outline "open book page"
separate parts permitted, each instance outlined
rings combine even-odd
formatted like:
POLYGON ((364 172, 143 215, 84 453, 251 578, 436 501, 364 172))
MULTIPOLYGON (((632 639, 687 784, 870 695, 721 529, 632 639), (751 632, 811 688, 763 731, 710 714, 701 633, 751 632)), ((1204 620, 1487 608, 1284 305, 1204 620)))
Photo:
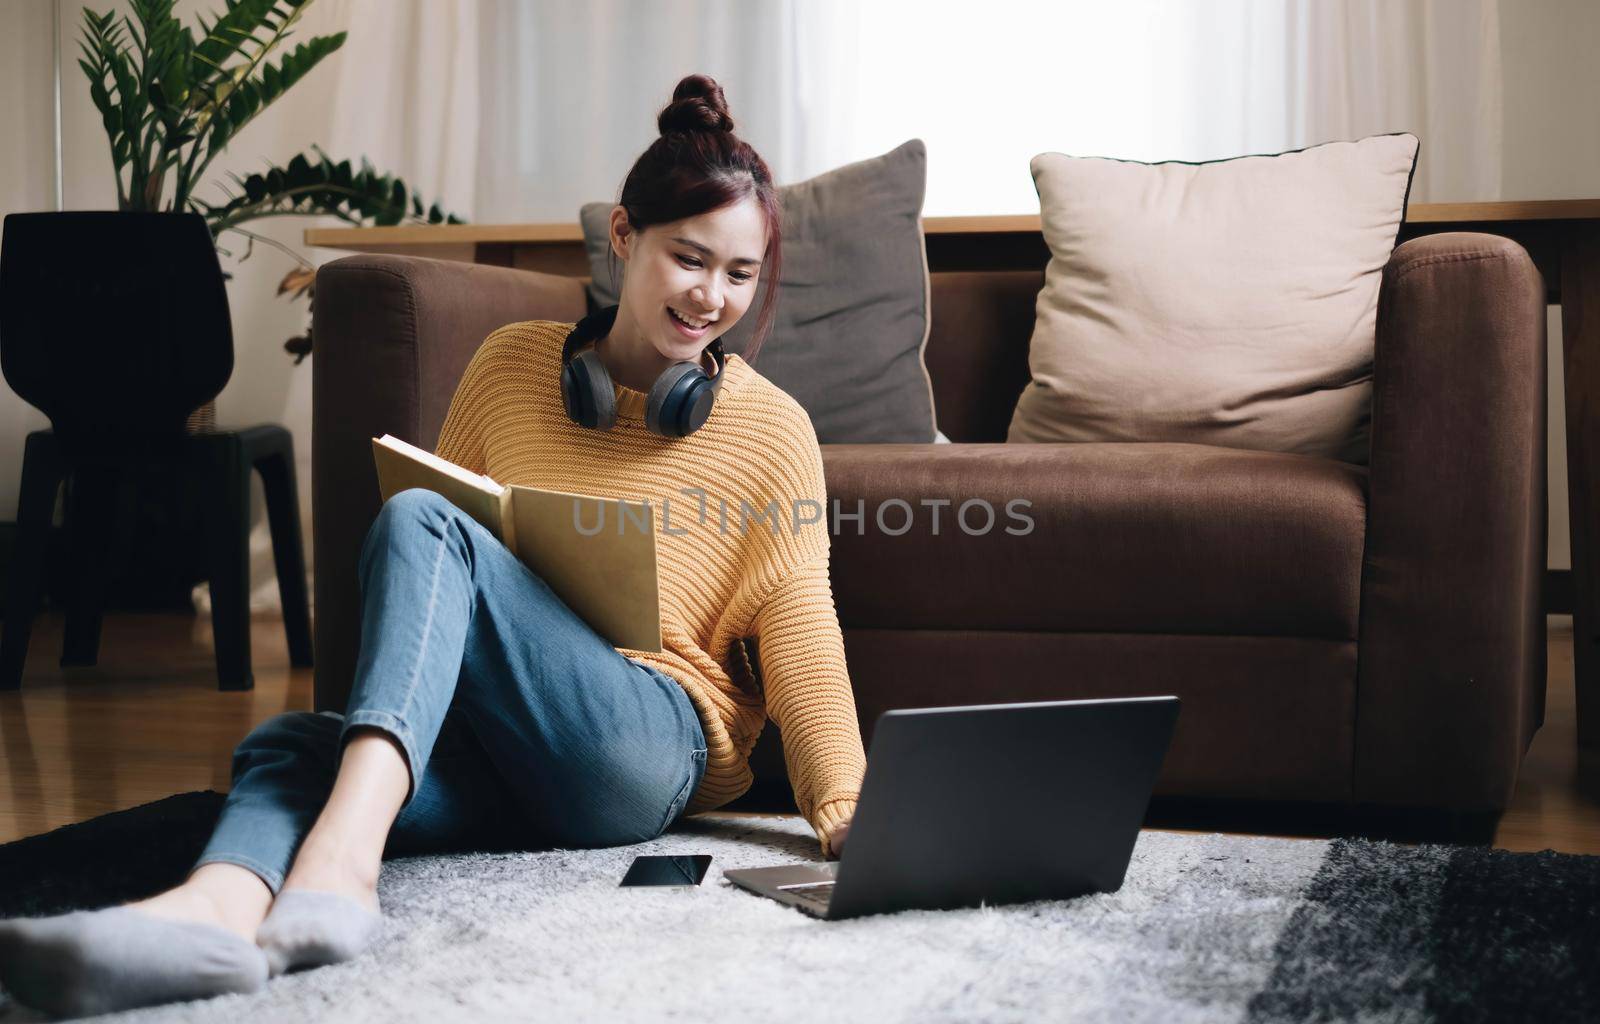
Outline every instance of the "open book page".
POLYGON ((421 487, 441 494, 481 524, 510 548, 515 550, 515 536, 507 532, 512 526, 508 521, 509 492, 487 476, 471 472, 432 453, 389 434, 372 440, 381 501, 386 502, 396 493, 414 487, 421 487))
POLYGON ((388 434, 372 440, 382 502, 403 490, 415 487, 436 491, 485 527, 551 588, 564 603, 614 646, 652 652, 661 652, 658 576, 653 514, 650 503, 497 483, 487 475, 475 473, 388 434))
POLYGON ((615 646, 651 652, 661 651, 659 588, 653 512, 649 503, 560 492, 510 484, 516 555, 555 590, 568 606, 615 646))

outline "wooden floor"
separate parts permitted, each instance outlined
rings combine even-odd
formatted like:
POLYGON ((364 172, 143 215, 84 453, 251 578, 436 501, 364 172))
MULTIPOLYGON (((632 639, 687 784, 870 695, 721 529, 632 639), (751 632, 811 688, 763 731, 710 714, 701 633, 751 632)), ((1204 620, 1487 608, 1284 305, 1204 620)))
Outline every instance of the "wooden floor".
MULTIPOLYGON (((182 615, 120 612, 106 615, 98 666, 60 668, 61 620, 58 613, 44 613, 36 621, 22 690, 0 693, 0 843, 181 792, 230 788, 230 756, 236 743, 253 725, 279 712, 312 707, 312 671, 290 668, 280 619, 257 617, 252 630, 256 683, 253 691, 224 693, 216 690, 209 618, 182 615)), ((1523 767, 1514 801, 1499 823, 1494 843, 1505 849, 1600 853, 1600 750, 1579 755, 1575 741, 1570 617, 1551 617, 1549 635, 1549 687, 1547 717, 1523 767)), ((1277 832, 1269 822, 1251 831, 1277 832)))

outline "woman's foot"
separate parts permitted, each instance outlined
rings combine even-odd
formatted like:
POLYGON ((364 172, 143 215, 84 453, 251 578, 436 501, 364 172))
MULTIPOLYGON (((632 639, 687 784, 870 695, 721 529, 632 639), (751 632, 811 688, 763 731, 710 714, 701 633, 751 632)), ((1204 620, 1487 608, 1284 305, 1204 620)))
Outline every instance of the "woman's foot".
POLYGON ((247 941, 253 942, 260 917, 252 923, 247 916, 225 914, 210 895, 192 886, 184 885, 147 899, 125 905, 166 920, 181 922, 202 923, 224 928, 247 941))
POLYGON ((383 933, 386 919, 381 914, 335 892, 306 889, 285 889, 278 897, 258 932, 256 943, 265 955, 270 975, 276 976, 292 970, 338 963, 353 959, 371 947, 383 933))
POLYGON ((341 752, 340 767, 325 807, 298 850, 293 865, 255 939, 265 952, 273 975, 301 967, 318 966, 354 958, 375 942, 384 928, 377 890, 385 839, 408 792, 411 778, 403 747, 388 733, 371 727, 357 727, 341 752))
POLYGON ((378 866, 355 861, 367 859, 354 857, 334 844, 324 842, 313 832, 303 844, 285 881, 281 891, 302 890, 331 893, 344 897, 374 913, 380 912, 377 888, 378 866))
POLYGON ((251 942, 271 903, 272 892, 261 878, 242 866, 226 863, 207 863, 196 868, 185 882, 176 888, 126 905, 151 915, 170 920, 203 923, 222 927, 251 942))
POLYGON ((41 918, 20 918, 0 921, 0 981, 19 1003, 58 1016, 80 1016, 227 994, 257 992, 266 982, 270 970, 264 951, 229 929, 208 923, 162 917, 126 905, 91 911, 81 911, 41 918))
POLYGON ((314 831, 302 847, 288 877, 256 935, 256 942, 265 953, 272 977, 296 969, 321 966, 353 959, 372 945, 382 933, 384 922, 377 895, 378 868, 322 839, 314 831))

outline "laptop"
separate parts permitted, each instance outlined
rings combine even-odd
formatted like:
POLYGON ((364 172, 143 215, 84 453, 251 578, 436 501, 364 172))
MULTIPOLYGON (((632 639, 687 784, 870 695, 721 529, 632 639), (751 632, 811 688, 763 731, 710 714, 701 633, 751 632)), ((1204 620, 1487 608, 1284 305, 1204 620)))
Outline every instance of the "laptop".
POLYGON ((1072 897, 1120 889, 1179 712, 1177 696, 891 709, 877 718, 860 796, 839 860, 724 871, 722 876, 742 889, 786 903, 813 917, 832 920, 910 909, 942 909, 1072 897))

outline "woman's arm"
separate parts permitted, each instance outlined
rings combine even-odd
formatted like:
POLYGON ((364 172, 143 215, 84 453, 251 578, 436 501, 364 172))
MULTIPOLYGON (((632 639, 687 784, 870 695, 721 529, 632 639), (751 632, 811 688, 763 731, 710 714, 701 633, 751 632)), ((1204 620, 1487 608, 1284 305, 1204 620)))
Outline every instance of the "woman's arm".
POLYGON ((752 622, 758 645, 758 658, 767 712, 781 731, 787 769, 800 811, 816 831, 826 858, 837 856, 831 839, 853 815, 867 766, 853 694, 846 666, 842 636, 831 591, 826 554, 802 564, 766 599, 752 622))

